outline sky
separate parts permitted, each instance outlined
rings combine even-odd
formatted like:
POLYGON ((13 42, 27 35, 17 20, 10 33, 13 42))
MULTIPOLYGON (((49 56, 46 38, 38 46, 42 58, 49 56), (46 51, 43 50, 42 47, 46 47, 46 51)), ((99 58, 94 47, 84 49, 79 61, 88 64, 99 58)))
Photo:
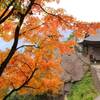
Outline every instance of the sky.
MULTIPOLYGON (((13 44, 13 40, 9 41, 10 42, 5 42, 1 37, 0 40, 0 50, 4 50, 3 51, 7 49, 5 48, 11 48, 13 44)), ((18 43, 18 47, 24 44, 23 40, 21 38, 18 43)), ((26 43, 25 42, 25 44, 26 44, 26 43)))
MULTIPOLYGON (((60 8, 64 8, 65 9, 67 14, 70 15, 71 15, 79 20, 87 22, 100 22, 100 13, 98 11, 100 8, 100 0, 60 0, 60 3, 59 4, 53 3, 47 4, 47 6, 52 7, 56 9, 60 7, 60 8)), ((5 50, 5 48, 8 48, 12 46, 13 42, 13 41, 8 42, 4 42, 0 37, 0 50, 5 50)), ((64 40, 70 35, 72 31, 70 30, 66 31, 68 32, 62 32, 64 35, 63 40, 64 40)), ((19 45, 23 44, 22 43, 22 41, 19 41, 19 45)))
POLYGON ((88 22, 100 22, 100 13, 98 12, 100 9, 100 0, 60 0, 60 1, 59 5, 55 3, 51 3, 47 5, 47 6, 55 8, 55 9, 60 7, 65 9, 68 15, 72 15, 74 17, 78 20, 88 22))
MULTIPOLYGON (((7 47, 8 48, 11 48, 13 44, 13 40, 9 41, 10 42, 5 42, 1 37, 0 40, 0 50, 1 50, 5 51, 7 47)), ((66 30, 68 31, 64 31, 60 32, 65 36, 60 39, 62 41, 68 40, 67 39, 69 36, 73 31, 71 30, 66 30)), ((18 43, 18 44, 17 48, 18 47, 22 45, 29 44, 27 41, 27 43, 22 39, 20 39, 18 43)))

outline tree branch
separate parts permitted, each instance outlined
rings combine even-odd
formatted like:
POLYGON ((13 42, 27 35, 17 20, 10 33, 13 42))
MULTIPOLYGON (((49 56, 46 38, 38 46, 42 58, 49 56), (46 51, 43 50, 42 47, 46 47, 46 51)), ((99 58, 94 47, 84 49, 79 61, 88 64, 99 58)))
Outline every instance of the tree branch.
POLYGON ((23 88, 27 88, 34 89, 40 89, 40 87, 37 88, 30 86, 25 85, 23 88))
POLYGON ((40 4, 36 3, 33 3, 38 6, 47 14, 58 18, 64 22, 67 26, 70 24, 59 15, 56 15, 52 13, 47 12, 40 4))
POLYGON ((35 27, 31 28, 26 31, 25 31, 20 34, 21 35, 27 32, 27 31, 31 31, 40 27, 45 24, 47 23, 41 23, 41 24, 35 27))
POLYGON ((9 13, 7 14, 9 15, 7 15, 0 20, 0 24, 4 22, 9 16, 11 16, 15 8, 13 7, 9 13))
MULTIPOLYGON (((15 58, 15 60, 17 60, 28 66, 31 71, 32 69, 29 64, 21 60, 15 58)), ((16 56, 15 55, 15 57, 16 57, 16 56)))
POLYGON ((25 17, 31 9, 32 5, 33 5, 35 0, 31 0, 31 1, 28 7, 26 12, 24 13, 26 14, 22 14, 20 18, 19 24, 17 26, 15 31, 14 42, 12 47, 8 55, 1 65, 0 68, 0 76, 1 76, 4 70, 12 57, 16 51, 17 46, 18 42, 20 29, 24 20, 25 17))
POLYGON ((38 48, 40 47, 34 44, 30 44, 32 45, 24 45, 20 46, 17 48, 15 49, 17 50, 24 47, 33 47, 38 48))
POLYGON ((40 4, 36 3, 33 4, 36 5, 40 7, 44 12, 50 15, 55 16, 57 17, 58 15, 53 14, 46 11, 40 4))
POLYGON ((15 1, 16 0, 12 0, 5 10, 0 17, 0 21, 2 18, 6 13, 10 7, 11 5, 12 7, 12 5, 15 1))
POLYGON ((0 76, 1 76, 3 72, 6 67, 6 66, 9 62, 11 58, 14 54, 15 53, 18 42, 19 34, 20 28, 23 22, 24 18, 25 17, 21 17, 19 23, 19 25, 17 25, 15 32, 14 42, 12 47, 8 55, 4 61, 1 65, 0 70, 0 76))
MULTIPOLYGON (((46 11, 40 4, 36 3, 34 3, 34 4, 39 6, 44 12, 52 16, 58 17, 60 19, 65 23, 68 25, 68 22, 63 19, 63 18, 58 15, 53 14, 46 11)), ((90 64, 86 62, 82 59, 81 58, 78 54, 76 48, 75 50, 76 54, 79 59, 86 65, 90 66, 90 64)))
POLYGON ((5 96, 3 100, 5 100, 14 92, 19 90, 23 87, 30 81, 34 74, 38 69, 36 67, 35 69, 30 76, 21 86, 17 88, 12 90, 10 93, 5 96))

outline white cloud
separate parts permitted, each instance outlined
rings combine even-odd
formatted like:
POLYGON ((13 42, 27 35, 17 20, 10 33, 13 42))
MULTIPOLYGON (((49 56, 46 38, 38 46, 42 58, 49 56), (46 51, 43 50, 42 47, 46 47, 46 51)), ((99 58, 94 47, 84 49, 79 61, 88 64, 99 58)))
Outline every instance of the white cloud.
POLYGON ((56 8, 60 7, 65 9, 69 15, 71 15, 79 20, 85 21, 88 22, 98 22, 99 21, 100 23, 100 12, 99 14, 100 6, 100 0, 61 0, 59 5, 58 5, 55 3, 51 3, 46 6, 48 6, 56 8))

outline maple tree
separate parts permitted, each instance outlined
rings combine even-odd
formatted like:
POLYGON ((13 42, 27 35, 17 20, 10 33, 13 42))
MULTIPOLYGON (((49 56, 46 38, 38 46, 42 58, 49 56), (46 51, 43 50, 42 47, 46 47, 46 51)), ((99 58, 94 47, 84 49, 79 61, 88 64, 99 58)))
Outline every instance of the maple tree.
POLYGON ((77 43, 73 40, 70 40, 66 42, 60 41, 60 40, 63 36, 61 33, 62 30, 70 29, 75 30, 74 35, 78 38, 82 38, 86 35, 84 34, 90 33, 95 34, 95 30, 100 27, 100 23, 89 23, 77 21, 76 19, 71 16, 66 15, 64 10, 60 8, 56 10, 52 8, 44 6, 46 2, 51 2, 55 1, 59 4, 59 0, 0 0, 0 36, 3 40, 8 42, 13 39, 14 41, 12 46, 11 49, 7 49, 6 51, 0 51, 0 99, 6 100, 13 92, 16 92, 20 94, 29 94, 27 93, 34 95, 46 93, 57 94, 59 94, 60 89, 63 87, 63 81, 60 74, 64 71, 63 70, 61 66, 61 55, 64 54, 69 54, 73 52, 74 52, 74 47, 77 43), (18 47, 18 40, 19 40, 22 39, 26 42, 27 42, 31 43, 27 45, 23 45, 18 47), (23 52, 19 52, 21 48, 24 48, 23 52))

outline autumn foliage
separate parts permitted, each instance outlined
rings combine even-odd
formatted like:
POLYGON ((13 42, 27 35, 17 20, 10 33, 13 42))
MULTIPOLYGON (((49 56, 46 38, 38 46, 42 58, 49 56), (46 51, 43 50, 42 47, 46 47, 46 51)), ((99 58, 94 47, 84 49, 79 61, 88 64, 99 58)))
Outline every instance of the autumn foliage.
POLYGON ((63 70, 61 66, 61 55, 64 54, 70 54, 75 51, 74 50, 74 46, 77 44, 75 40, 70 40, 66 42, 60 41, 63 36, 61 32, 64 30, 68 30, 69 29, 74 30, 73 34, 78 38, 84 38, 86 33, 91 34, 96 34, 95 30, 100 27, 100 23, 89 23, 77 21, 76 19, 71 16, 66 15, 64 14, 64 10, 60 8, 56 10, 45 6, 45 2, 50 2, 55 1, 59 4, 59 0, 9 0, 9 3, 5 0, 1 0, 0 5, 0 36, 3 40, 8 42, 13 39, 14 41, 13 45, 11 49, 7 49, 4 51, 0 50, 0 65, 1 63, 0 72, 0 100, 4 99, 5 100, 14 92, 16 92, 20 94, 20 95, 27 94, 37 95, 38 94, 49 93, 55 95, 59 94, 60 91, 63 86, 63 81, 61 78, 61 73, 63 73, 63 70), (22 40, 21 39, 25 42, 30 44, 23 45, 18 47, 18 40, 22 40), (23 49, 22 53, 21 49, 23 49))

